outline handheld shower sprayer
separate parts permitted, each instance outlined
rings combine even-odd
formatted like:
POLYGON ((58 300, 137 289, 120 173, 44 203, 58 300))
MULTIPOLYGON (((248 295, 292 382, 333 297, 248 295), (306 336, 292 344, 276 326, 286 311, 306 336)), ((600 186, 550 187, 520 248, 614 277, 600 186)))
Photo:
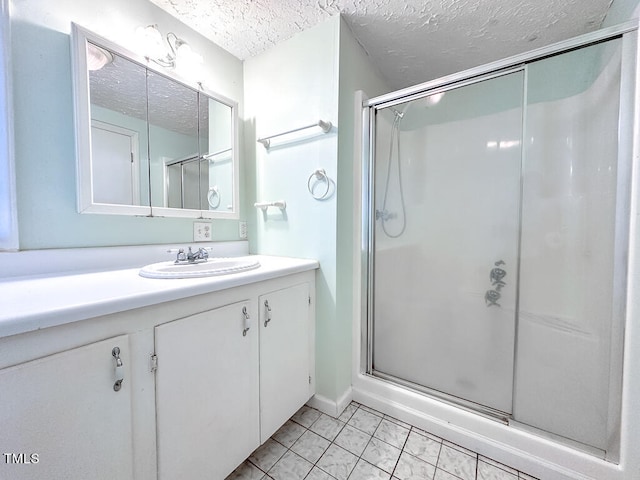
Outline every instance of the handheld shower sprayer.
POLYGON ((387 172, 382 209, 375 212, 376 220, 380 219, 383 232, 390 238, 398 238, 403 234, 406 228, 406 211, 402 180, 402 173, 400 151, 399 125, 408 107, 408 104, 402 112, 392 108, 394 119, 392 124, 387 172), (401 226, 399 233, 389 233, 386 223, 390 220, 398 218, 398 214, 387 211, 387 204, 393 158, 394 145, 396 146, 397 156, 397 170, 401 208, 400 214, 401 226))

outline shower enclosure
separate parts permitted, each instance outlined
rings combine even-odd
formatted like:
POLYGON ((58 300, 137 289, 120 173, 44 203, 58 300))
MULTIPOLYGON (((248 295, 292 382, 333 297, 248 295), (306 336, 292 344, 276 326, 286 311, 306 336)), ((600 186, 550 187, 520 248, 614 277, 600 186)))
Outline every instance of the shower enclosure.
POLYGON ((633 25, 592 35, 366 101, 363 116, 368 123, 365 215, 367 300, 364 371, 368 374, 486 416, 530 430, 615 461, 618 449, 630 202, 637 35, 633 25))

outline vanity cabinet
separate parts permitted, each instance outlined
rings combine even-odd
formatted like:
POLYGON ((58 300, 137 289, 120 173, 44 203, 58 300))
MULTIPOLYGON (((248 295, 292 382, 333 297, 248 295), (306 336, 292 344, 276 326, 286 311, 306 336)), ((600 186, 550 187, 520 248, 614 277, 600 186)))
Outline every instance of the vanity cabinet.
POLYGON ((186 479, 223 479, 260 444, 258 412, 258 331, 251 310, 251 302, 246 300, 155 327, 155 343, 158 366, 156 377, 156 394, 158 453, 158 480, 186 479))
POLYGON ((218 290, 0 338, 0 479, 24 480, 50 478, 81 480, 93 478, 114 478, 125 480, 224 479, 294 414, 314 394, 315 271, 305 270, 218 290), (117 360, 112 352, 117 346, 122 364, 116 371, 117 360), (119 389, 113 387, 118 377, 123 379, 119 389))
POLYGON ((260 421, 261 443, 265 441, 297 411, 311 397, 311 376, 310 315, 311 301, 308 282, 264 294, 259 297, 260 319, 260 421))
POLYGON ((0 370, 0 455, 0 478, 19 480, 51 478, 74 480, 84 480, 92 478, 115 478, 122 480, 134 478, 134 449, 132 415, 132 391, 129 335, 122 335, 26 362, 0 370), (116 359, 112 354, 114 347, 119 348, 122 365, 116 373, 116 359), (117 375, 123 379, 119 389, 114 389, 117 375))
POLYGON ((158 479, 165 480, 180 478, 199 479, 224 478, 290 418, 311 397, 311 300, 309 283, 302 283, 260 295, 256 299, 243 301, 194 315, 155 327, 155 351, 158 361, 156 376, 156 403, 158 450, 158 479))

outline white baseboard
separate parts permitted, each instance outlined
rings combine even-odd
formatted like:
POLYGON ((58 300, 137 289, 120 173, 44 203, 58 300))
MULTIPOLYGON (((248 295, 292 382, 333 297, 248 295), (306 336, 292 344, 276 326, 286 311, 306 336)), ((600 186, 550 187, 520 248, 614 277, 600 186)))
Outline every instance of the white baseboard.
POLYGON ((352 401, 353 392, 350 386, 340 397, 337 402, 316 393, 306 404, 324 413, 333 417, 338 417, 352 401))

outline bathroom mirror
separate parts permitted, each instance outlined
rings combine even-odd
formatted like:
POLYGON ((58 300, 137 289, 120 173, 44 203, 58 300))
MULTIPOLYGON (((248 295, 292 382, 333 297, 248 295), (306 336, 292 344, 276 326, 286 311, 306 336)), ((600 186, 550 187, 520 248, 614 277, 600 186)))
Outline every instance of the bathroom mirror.
POLYGON ((82 213, 97 213, 204 218, 238 218, 238 170, 237 103, 176 78, 170 69, 161 67, 74 24, 72 28, 76 114, 78 210, 82 213))

